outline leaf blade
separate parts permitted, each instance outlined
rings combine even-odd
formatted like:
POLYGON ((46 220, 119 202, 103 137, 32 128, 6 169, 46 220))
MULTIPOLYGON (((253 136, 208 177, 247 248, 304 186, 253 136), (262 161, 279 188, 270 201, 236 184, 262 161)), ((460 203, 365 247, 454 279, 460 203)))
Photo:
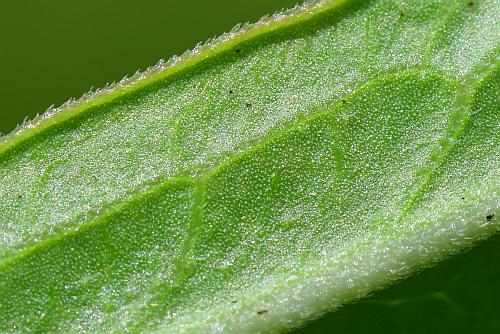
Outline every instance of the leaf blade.
MULTIPOLYGON (((459 26, 472 19, 461 3, 411 2, 414 17, 401 19, 401 8, 387 1, 371 2, 345 2, 296 25, 285 26, 252 39, 183 72, 121 94, 125 96, 93 107, 45 130, 42 144, 27 140, 2 151, 1 171, 5 186, 2 193, 3 251, 2 280, 6 303, 4 314, 17 322, 23 316, 13 309, 38 315, 17 326, 22 330, 33 328, 76 331, 80 328, 146 330, 164 328, 191 331, 223 324, 215 330, 279 330, 298 323, 367 293, 464 244, 468 237, 476 239, 499 228, 496 223, 484 224, 484 210, 498 210, 498 128, 492 127, 490 145, 481 144, 489 158, 481 160, 469 156, 466 162, 475 161, 475 169, 466 166, 466 171, 485 170, 491 174, 479 174, 479 180, 490 179, 490 187, 474 185, 473 191, 483 190, 473 200, 482 207, 459 207, 469 230, 452 248, 446 241, 457 230, 434 231, 452 221, 458 205, 439 193, 440 206, 430 212, 434 200, 422 209, 435 215, 445 208, 444 218, 437 222, 421 213, 419 188, 423 195, 431 195, 432 176, 467 131, 467 118, 483 114, 470 112, 471 93, 480 79, 489 82, 485 96, 495 96, 497 79, 483 69, 495 68, 496 45, 488 38, 474 58, 456 61, 448 52, 449 41, 422 37, 440 27, 459 26), (161 242, 152 234, 144 246, 125 247, 127 238, 137 241, 138 229, 126 232, 127 224, 102 233, 95 239, 85 236, 99 231, 92 221, 101 219, 122 221, 141 222, 140 218, 127 219, 125 208, 146 193, 157 194, 173 181, 185 182, 192 195, 178 195, 188 203, 181 220, 161 215, 170 202, 150 208, 145 217, 161 216, 160 226, 182 222, 181 243, 168 239, 173 248, 162 255, 140 256, 161 242), (70 283, 93 280, 93 271, 106 273, 87 295, 85 291, 75 292, 70 283), (55 311, 48 316, 42 311, 49 295, 55 311), (167 258, 163 263, 144 267, 136 262, 167 258), (39 289, 37 298, 27 294, 29 282, 39 289), (123 276, 116 278, 107 266, 122 268, 123 276), (129 292, 125 286, 135 283, 146 290, 129 292), (355 263, 360 267, 331 273, 327 268, 347 268, 355 263), (91 261, 80 257, 86 253, 103 255, 91 261), (332 203, 328 193, 346 196, 332 203), (408 226, 409 221, 422 220, 423 227, 408 226), (370 58, 353 58, 349 51, 360 56, 370 51, 370 58), (24 187, 28 190, 25 199, 16 193, 24 187), (73 258, 77 269, 62 264, 73 258), (327 226, 330 220, 338 222, 338 229, 327 226), (365 259, 378 258, 375 268, 365 259), (448 59, 447 67, 439 68, 443 57, 448 59), (239 300, 227 300, 235 290, 239 300), (295 298, 298 306, 282 302, 295 298), (434 244, 433 253, 421 250, 434 244), (262 288, 256 282, 257 278, 267 282, 262 288), (338 59, 349 59, 355 64, 341 63, 338 59), (323 254, 327 260, 313 257, 315 253, 323 254), (29 312, 16 304, 34 307, 29 312), (21 169, 12 176, 13 165, 21 169), (317 286, 319 278, 329 283, 317 286), (144 307, 144 297, 152 307, 144 307), (366 218, 366 207, 373 209, 366 218), (70 305, 68 315, 62 307, 70 305), (121 251, 130 256, 116 256, 121 251), (170 320, 176 312, 182 315, 170 320)), ((493 125, 499 111, 494 97, 485 108, 493 125)), ((494 1, 484 1, 485 11, 494 9, 494 1)), ((444 34, 453 44, 458 42, 455 34, 444 34)), ((14 325, 4 317, 6 326, 14 325)))

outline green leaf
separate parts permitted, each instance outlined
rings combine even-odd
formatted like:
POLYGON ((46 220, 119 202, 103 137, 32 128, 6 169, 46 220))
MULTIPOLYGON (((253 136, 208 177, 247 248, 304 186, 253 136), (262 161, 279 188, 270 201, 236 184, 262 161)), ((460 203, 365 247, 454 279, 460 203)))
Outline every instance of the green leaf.
POLYGON ((455 253, 499 229, 497 214, 500 201, 500 148, 499 67, 500 7, 497 0, 471 2, 463 1, 329 1, 313 3, 231 33, 188 54, 78 101, 51 111, 3 139, 0 145, 0 330, 6 332, 236 332, 279 331, 292 328, 455 253))

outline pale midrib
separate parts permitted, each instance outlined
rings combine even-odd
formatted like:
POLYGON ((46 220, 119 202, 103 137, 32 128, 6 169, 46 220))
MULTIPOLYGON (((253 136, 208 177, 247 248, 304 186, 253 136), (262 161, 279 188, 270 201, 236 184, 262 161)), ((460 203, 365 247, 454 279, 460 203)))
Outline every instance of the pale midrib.
MULTIPOLYGON (((102 212, 82 224, 74 226, 69 225, 69 222, 62 225, 70 226, 69 231, 63 231, 63 233, 52 235, 37 243, 26 246, 17 253, 11 253, 3 258, 0 264, 0 272, 17 261, 28 256, 33 252, 46 246, 50 247, 53 243, 73 235, 79 234, 82 230, 86 230, 95 225, 100 225, 105 217, 118 213, 129 204, 146 193, 151 193, 162 189, 170 183, 181 181, 188 182, 195 185, 195 201, 192 211, 200 210, 199 214, 192 212, 193 221, 189 227, 189 231, 194 233, 194 238, 198 237, 198 228, 201 223, 203 215, 201 209, 197 207, 203 200, 205 186, 208 180, 241 158, 246 156, 266 145, 276 139, 295 129, 300 128, 303 124, 311 122, 315 119, 334 112, 345 103, 343 102, 361 91, 379 83, 379 82, 399 75, 403 73, 409 73, 423 74, 427 72, 433 73, 442 76, 435 68, 422 66, 417 69, 412 68, 398 69, 377 77, 372 78, 364 84, 359 86, 348 94, 340 98, 325 111, 314 113, 288 126, 265 137, 260 141, 229 157, 211 170, 198 177, 182 176, 176 176, 153 183, 151 181, 147 181, 129 192, 122 198, 108 204, 98 211, 102 212), (144 190, 144 184, 154 185, 151 189, 144 190)), ((181 254, 187 254, 195 241, 191 240, 191 235, 187 235, 187 240, 183 243, 181 254)), ((179 265, 184 268, 185 264, 179 265)))

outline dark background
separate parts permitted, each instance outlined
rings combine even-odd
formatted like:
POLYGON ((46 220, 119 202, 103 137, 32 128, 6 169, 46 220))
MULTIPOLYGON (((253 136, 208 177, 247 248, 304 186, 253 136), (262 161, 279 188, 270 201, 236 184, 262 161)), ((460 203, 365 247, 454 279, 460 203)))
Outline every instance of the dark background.
MULTIPOLYGON (((154 64, 161 58, 168 58, 194 46, 198 42, 230 30, 236 23, 255 20, 264 15, 295 4, 296 0, 166 0, 162 1, 102 0, 71 1, 65 0, 18 0, 0 2, 0 132, 9 132, 27 116, 31 118, 53 104, 57 106, 72 97, 79 97, 92 86, 99 87, 154 64)), ((297 332, 304 333, 500 333, 500 236, 496 236, 463 255, 457 256, 396 285, 359 302, 346 306, 339 311, 328 315, 297 332)))

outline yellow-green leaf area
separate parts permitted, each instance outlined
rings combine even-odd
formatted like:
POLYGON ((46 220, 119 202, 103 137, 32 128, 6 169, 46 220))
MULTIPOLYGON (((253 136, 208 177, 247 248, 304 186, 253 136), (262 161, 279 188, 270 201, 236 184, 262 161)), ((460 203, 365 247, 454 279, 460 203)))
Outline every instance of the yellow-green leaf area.
POLYGON ((144 332, 175 333, 222 332, 278 332, 293 328, 442 259, 497 231, 500 196, 500 121, 498 47, 500 32, 500 4, 496 1, 409 1, 404 3, 376 0, 311 3, 223 40, 170 66, 146 73, 136 81, 117 86, 7 137, 0 144, 0 332, 144 332))

